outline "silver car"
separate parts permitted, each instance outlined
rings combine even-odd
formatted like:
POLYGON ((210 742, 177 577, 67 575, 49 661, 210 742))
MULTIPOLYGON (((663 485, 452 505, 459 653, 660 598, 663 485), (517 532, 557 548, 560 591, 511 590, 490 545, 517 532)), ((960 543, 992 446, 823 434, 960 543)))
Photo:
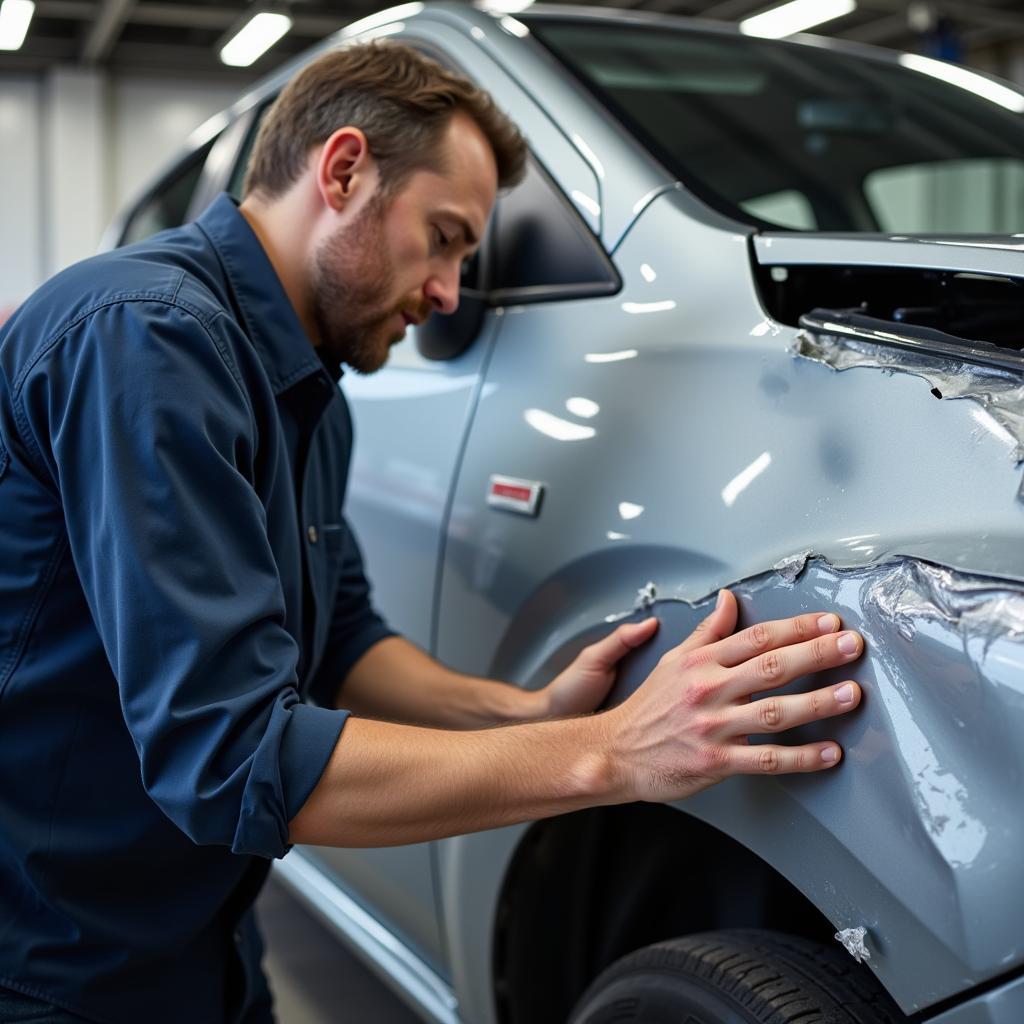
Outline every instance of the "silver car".
MULTIPOLYGON (((381 850, 293 849, 278 872, 425 1016, 449 1024, 539 1024, 572 1021, 1019 1024, 1024 1020, 1024 506, 1020 466, 1024 452, 1024 95, 997 80, 937 61, 815 39, 763 41, 716 24, 622 12, 536 7, 514 18, 448 3, 410 4, 351 27, 324 47, 387 34, 420 48, 483 84, 525 131, 533 154, 525 184, 499 200, 481 255, 467 268, 460 311, 411 331, 380 374, 343 380, 358 432, 348 512, 363 546, 378 605, 394 627, 456 669, 538 687, 617 620, 652 609, 662 622, 656 641, 626 662, 612 699, 627 697, 661 654, 691 630, 719 586, 738 594, 744 625, 827 607, 867 638, 861 711, 827 727, 846 750, 840 769, 823 775, 733 779, 678 806, 630 804, 416 846, 381 850)), ((188 153, 114 225, 112 244, 185 220, 222 187, 238 191, 257 120, 295 66, 267 80, 193 138, 188 153)))

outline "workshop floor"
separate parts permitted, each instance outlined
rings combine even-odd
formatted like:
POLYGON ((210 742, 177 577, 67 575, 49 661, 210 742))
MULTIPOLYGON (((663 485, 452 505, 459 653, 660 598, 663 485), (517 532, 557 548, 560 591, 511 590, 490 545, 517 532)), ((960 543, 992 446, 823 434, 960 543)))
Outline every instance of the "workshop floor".
POLYGON ((420 1019, 342 945, 338 939, 285 888, 271 877, 256 905, 267 951, 264 964, 274 996, 278 1024, 421 1024, 420 1019))

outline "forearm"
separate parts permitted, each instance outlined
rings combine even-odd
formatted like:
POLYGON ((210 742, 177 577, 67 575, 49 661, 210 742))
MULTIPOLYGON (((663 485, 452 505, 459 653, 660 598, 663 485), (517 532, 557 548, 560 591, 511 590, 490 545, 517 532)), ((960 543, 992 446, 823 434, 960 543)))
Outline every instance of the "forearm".
POLYGON ((445 731, 350 718, 320 781, 290 826, 289 842, 348 847, 383 846, 419 842, 542 818, 598 804, 620 802, 629 798, 610 755, 606 715, 471 731, 445 731))
POLYGON ((389 637, 370 648, 357 662, 338 691, 336 706, 350 710, 356 715, 394 722, 450 729, 472 729, 539 718, 543 713, 543 696, 504 683, 452 672, 402 637, 389 637))

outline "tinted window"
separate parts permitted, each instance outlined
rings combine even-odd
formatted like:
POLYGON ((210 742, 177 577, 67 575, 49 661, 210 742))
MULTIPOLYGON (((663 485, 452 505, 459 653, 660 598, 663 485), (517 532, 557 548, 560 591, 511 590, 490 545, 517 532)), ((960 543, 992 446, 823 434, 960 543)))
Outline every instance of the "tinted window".
POLYGON ((200 180, 206 159, 215 140, 211 141, 190 156, 159 184, 131 215, 121 239, 121 244, 128 244, 145 238, 165 229, 178 226, 185 221, 192 199, 200 180))
POLYGON ((273 98, 262 105, 256 113, 243 144, 239 152, 238 157, 227 186, 227 191, 236 199, 241 200, 244 180, 259 128, 265 115, 273 101, 273 98))
POLYGON ((524 16, 533 33, 615 113, 675 175, 710 203, 741 219, 753 217, 795 229, 914 231, 928 220, 912 207, 903 209, 892 198, 912 180, 941 195, 951 230, 1013 232, 1021 229, 1018 202, 1005 202, 994 183, 991 203, 978 204, 967 188, 943 187, 951 162, 971 162, 983 178, 998 172, 1015 181, 1024 170, 1024 97, 1006 88, 1002 92, 980 76, 921 58, 906 57, 907 66, 799 44, 684 29, 566 21, 524 16), (961 86, 939 79, 950 73, 961 74, 961 86), (905 169, 886 178, 884 171, 905 169))

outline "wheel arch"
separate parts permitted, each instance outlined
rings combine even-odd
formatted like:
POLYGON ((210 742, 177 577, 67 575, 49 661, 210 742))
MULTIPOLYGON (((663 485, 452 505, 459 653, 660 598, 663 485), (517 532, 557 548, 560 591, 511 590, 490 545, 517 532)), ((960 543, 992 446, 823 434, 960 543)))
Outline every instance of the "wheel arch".
POLYGON ((777 871, 737 841, 702 820, 665 804, 633 804, 585 810, 531 825, 519 843, 507 871, 497 904, 493 942, 493 975, 497 1019, 503 1024, 562 1024, 576 1001, 594 978, 619 956, 655 942, 696 932, 739 927, 769 928, 825 944, 832 941, 833 928, 821 912, 777 871))

